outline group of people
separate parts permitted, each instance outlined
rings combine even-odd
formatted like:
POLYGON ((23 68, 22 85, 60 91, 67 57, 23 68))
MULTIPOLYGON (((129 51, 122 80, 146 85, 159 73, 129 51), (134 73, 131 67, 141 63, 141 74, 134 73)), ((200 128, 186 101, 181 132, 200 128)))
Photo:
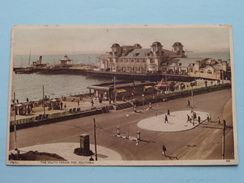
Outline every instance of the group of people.
POLYGON ((193 112, 192 110, 192 115, 191 117, 188 113, 187 116, 187 122, 193 123, 194 125, 194 120, 197 119, 197 120, 200 125, 201 121, 201 117, 199 115, 197 118, 196 112, 193 112))

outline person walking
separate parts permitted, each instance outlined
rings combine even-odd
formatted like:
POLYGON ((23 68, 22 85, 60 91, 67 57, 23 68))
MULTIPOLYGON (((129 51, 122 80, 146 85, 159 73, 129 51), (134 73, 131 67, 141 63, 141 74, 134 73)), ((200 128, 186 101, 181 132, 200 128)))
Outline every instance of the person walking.
POLYGON ((170 116, 170 110, 168 108, 167 114, 170 116))
POLYGON ((149 106, 149 110, 152 110, 152 105, 150 101, 149 106))
POLYGON ((198 121, 199 125, 201 121, 201 117, 199 116, 198 116, 198 121))
POLYGON ((188 107, 190 107, 190 101, 188 99, 188 107))
POLYGON ((187 123, 190 122, 191 122, 190 117, 187 113, 187 123))
POLYGON ((220 125, 221 124, 220 119, 218 116, 218 125, 220 125))
POLYGON ((167 123, 165 122, 169 123, 168 120, 168 118, 166 114, 165 115, 165 119, 164 123, 167 123))
POLYGON ((167 149, 163 144, 162 149, 162 156, 165 156, 166 158, 166 153, 167 149))

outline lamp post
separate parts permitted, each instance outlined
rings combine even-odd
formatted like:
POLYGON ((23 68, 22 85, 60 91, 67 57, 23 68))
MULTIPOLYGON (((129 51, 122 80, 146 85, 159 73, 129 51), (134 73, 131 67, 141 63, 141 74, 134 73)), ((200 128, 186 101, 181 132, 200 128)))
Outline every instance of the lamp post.
POLYGON ((129 114, 126 114, 128 125, 128 140, 129 138, 129 114))
POLYGON ((44 89, 44 85, 42 86, 43 90, 43 104, 44 114, 45 116, 45 102, 44 89))
POLYGON ((142 94, 143 105, 144 107, 144 94, 142 94))
POLYGON ((95 159, 97 162, 97 148, 96 135, 96 122, 94 117, 94 135, 95 149, 95 159))
POLYGON ((225 139, 226 133, 225 135, 226 129, 226 122, 224 119, 223 124, 224 122, 223 126, 223 130, 222 143, 222 159, 225 159, 225 139))
POLYGON ((116 97, 117 93, 116 88, 116 78, 115 75, 113 79, 114 83, 114 101, 116 104, 116 97))
POLYGON ((190 84, 192 88, 191 92, 192 100, 192 108, 191 106, 192 112, 191 110, 192 114, 193 125, 194 127, 194 98, 193 89, 194 83, 192 83, 190 84))

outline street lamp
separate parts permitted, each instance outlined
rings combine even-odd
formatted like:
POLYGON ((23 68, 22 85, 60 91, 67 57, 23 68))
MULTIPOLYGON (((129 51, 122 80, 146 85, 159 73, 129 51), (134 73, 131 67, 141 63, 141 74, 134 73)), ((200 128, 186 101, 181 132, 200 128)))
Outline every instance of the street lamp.
POLYGON ((143 105, 144 107, 144 94, 142 94, 143 105))
POLYGON ((114 83, 114 101, 116 104, 116 97, 117 93, 116 88, 116 78, 115 75, 113 79, 114 83))
POLYGON ((43 92, 43 103, 42 106, 43 104, 44 116, 45 114, 45 98, 44 89, 44 85, 42 86, 43 92))
POLYGON ((192 88, 191 92, 192 100, 192 107, 191 108, 192 112, 191 110, 192 114, 193 125, 194 127, 194 99, 193 94, 194 96, 193 91, 193 89, 194 83, 190 83, 190 84, 192 88))
POLYGON ((225 159, 225 143, 226 129, 226 122, 227 121, 223 120, 223 130, 222 143, 222 159, 225 159))
POLYGON ((129 137, 129 114, 126 114, 128 125, 128 139, 129 137))

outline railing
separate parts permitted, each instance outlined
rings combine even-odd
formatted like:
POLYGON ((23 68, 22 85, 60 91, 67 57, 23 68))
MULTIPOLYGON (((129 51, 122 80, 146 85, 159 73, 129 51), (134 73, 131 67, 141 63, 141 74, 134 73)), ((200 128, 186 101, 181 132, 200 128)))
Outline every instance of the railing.
POLYGON ((36 126, 44 124, 47 124, 55 122, 67 120, 76 118, 81 117, 89 116, 91 115, 105 113, 110 111, 104 108, 106 108, 107 107, 102 107, 102 108, 86 110, 85 111, 81 111, 80 108, 72 108, 64 112, 61 112, 49 114, 40 114, 40 115, 28 118, 16 120, 17 121, 10 121, 10 131, 13 131, 14 125, 16 125, 17 129, 27 128, 29 127, 36 126))

